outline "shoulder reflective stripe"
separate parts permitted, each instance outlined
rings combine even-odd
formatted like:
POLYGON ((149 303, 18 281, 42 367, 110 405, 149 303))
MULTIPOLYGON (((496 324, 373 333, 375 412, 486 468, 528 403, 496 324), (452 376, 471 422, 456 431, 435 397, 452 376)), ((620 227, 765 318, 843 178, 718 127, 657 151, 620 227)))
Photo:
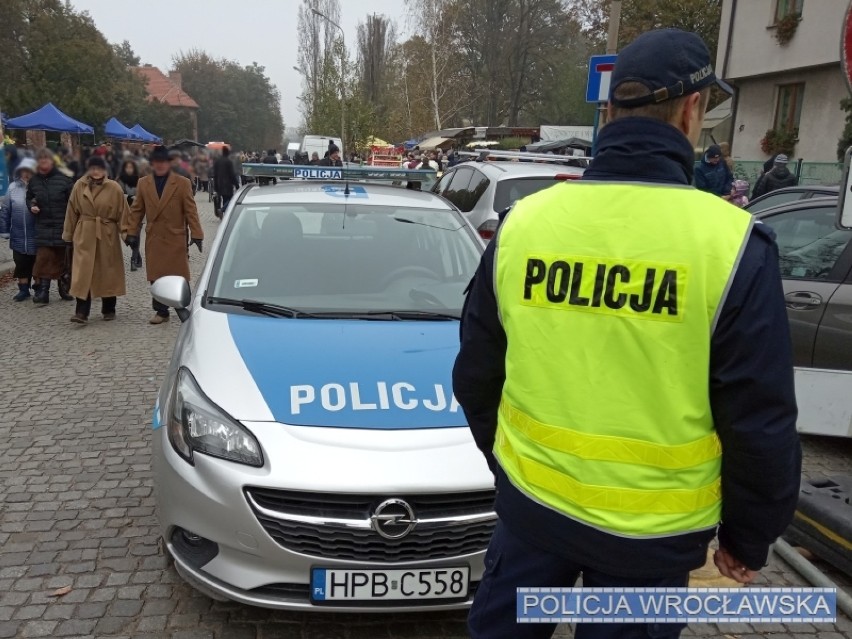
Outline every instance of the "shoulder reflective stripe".
POLYGON ((542 490, 558 495, 580 507, 585 508, 646 515, 657 514, 691 513, 712 507, 721 501, 721 477, 710 484, 693 490, 645 490, 583 484, 567 474, 539 462, 515 454, 504 438, 498 445, 501 460, 515 466, 528 483, 542 490))
POLYGON ((628 438, 593 435, 566 428, 549 425, 536 420, 510 405, 504 399, 500 406, 500 413, 516 432, 542 446, 588 460, 619 462, 644 465, 665 469, 687 469, 721 457, 721 444, 715 432, 698 440, 686 444, 669 446, 628 438))
POLYGON ((728 279, 718 304, 716 310, 712 323, 710 332, 711 336, 715 334, 716 327, 734 279, 737 273, 746 247, 751 237, 752 229, 755 223, 754 218, 750 218, 741 246, 735 260, 728 279))

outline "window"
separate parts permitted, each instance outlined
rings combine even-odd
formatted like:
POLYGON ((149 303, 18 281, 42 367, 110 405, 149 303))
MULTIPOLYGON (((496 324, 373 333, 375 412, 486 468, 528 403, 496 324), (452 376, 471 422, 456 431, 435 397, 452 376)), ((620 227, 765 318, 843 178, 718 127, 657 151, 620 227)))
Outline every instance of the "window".
POLYGON ((802 12, 803 0, 777 0, 775 14, 775 18, 774 22, 777 23, 791 15, 796 15, 801 16, 802 12))
POLYGON ((409 311, 435 311, 459 315, 464 297, 463 292, 474 273, 480 257, 479 246, 456 211, 368 205, 243 203, 235 207, 222 250, 217 255, 210 283, 213 297, 249 299, 317 312, 324 311, 341 313, 390 310, 409 311))
POLYGON ((852 237, 852 230, 838 229, 836 225, 837 208, 829 207, 789 211, 764 218, 763 222, 772 228, 776 233, 779 252, 781 274, 784 279, 828 279, 831 272, 852 237))
POLYGON ((545 177, 538 177, 516 178, 501 180, 497 184, 493 208, 498 213, 513 205, 517 201, 534 193, 561 183, 555 176, 549 176, 545 177))
POLYGON ((795 84, 779 85, 777 89, 777 96, 774 125, 773 129, 778 130, 793 131, 798 130, 800 121, 803 102, 805 83, 795 84))
POLYGON ((789 191, 784 190, 773 192, 762 197, 747 206, 748 211, 753 214, 800 199, 805 197, 802 192, 797 190, 789 191))
POLYGON ((473 170, 467 167, 463 167, 455 170, 450 181, 442 195, 462 211, 464 211, 464 201, 467 196, 467 190, 473 176, 473 170))

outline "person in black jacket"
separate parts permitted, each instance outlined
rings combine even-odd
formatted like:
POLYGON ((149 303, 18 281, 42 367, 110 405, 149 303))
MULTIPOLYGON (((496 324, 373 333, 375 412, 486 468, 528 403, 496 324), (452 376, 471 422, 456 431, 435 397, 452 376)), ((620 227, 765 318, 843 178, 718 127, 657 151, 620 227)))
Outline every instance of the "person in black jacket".
MULTIPOLYGON (((268 149, 266 157, 265 155, 261 161, 262 164, 270 164, 277 165, 278 161, 275 149, 268 149)), ((261 186, 269 185, 270 181, 274 184, 277 184, 277 179, 273 177, 274 178, 264 177, 259 177, 258 184, 261 186)))
POLYGON ((788 170, 788 158, 785 154, 780 154, 775 157, 772 168, 761 176, 753 190, 752 199, 762 196, 776 190, 796 185, 797 179, 795 175, 788 170))
MULTIPOLYGON (((59 280, 66 269, 66 243, 62 238, 67 206, 74 183, 56 168, 53 153, 46 147, 36 153, 37 171, 29 183, 27 190, 27 202, 31 211, 36 217, 36 259, 32 274, 36 280, 33 302, 42 305, 49 303, 49 292, 51 280, 59 280)), ((71 295, 59 293, 63 299, 74 299, 71 295)))
POLYGON ((217 195, 222 200, 217 205, 218 210, 217 217, 221 218, 226 208, 236 189, 240 188, 240 182, 233 164, 230 158, 230 149, 226 145, 222 150, 221 156, 214 161, 213 170, 214 189, 217 195))
MULTIPOLYGON (((790 335, 774 235, 770 228, 757 222, 746 237, 740 263, 719 308, 715 328, 709 337, 710 365, 706 375, 709 406, 721 447, 721 524, 717 527, 662 536, 624 536, 573 518, 540 503, 514 484, 496 459, 493 449, 507 369, 508 337, 498 310, 495 283, 499 237, 488 246, 469 288, 461 322, 461 346, 453 371, 453 391, 465 414, 474 439, 496 477, 498 524, 485 558, 486 571, 475 596, 469 622, 472 639, 525 639, 551 636, 553 624, 516 624, 516 586, 571 586, 581 571, 585 586, 686 586, 689 572, 704 564, 709 543, 718 532, 719 546, 714 561, 722 574, 747 584, 766 563, 769 547, 790 523, 796 506, 801 472, 801 450, 796 429, 797 416, 790 335)), ((693 144, 690 138, 700 132, 704 106, 695 103, 697 87, 676 101, 653 102, 654 92, 690 85, 689 69, 710 70, 691 73, 707 91, 713 78, 708 51, 690 63, 687 55, 670 50, 672 43, 683 39, 669 31, 646 33, 620 52, 612 79, 612 95, 622 105, 636 99, 641 106, 610 106, 611 119, 599 134, 597 155, 581 179, 624 199, 615 183, 656 185, 663 194, 667 188, 689 189, 693 178, 693 144), (636 93, 622 93, 619 73, 634 81, 623 88, 636 93)), ((682 624, 654 625, 578 624, 578 633, 586 637, 678 637, 682 624)), ((589 366, 589 373, 605 383, 608 368, 620 366, 618 361, 588 361, 579 342, 574 365, 589 366)), ((565 468, 583 482, 583 457, 578 452, 577 465, 565 468)), ((598 320, 603 337, 612 317, 598 320)), ((554 353, 529 353, 527 358, 554 357, 554 353)), ((637 350, 642 351, 641 327, 637 327, 637 350)), ((600 247, 589 247, 590 254, 607 249, 605 240, 600 247)), ((654 370, 635 370, 637 376, 654 375, 654 370)), ((630 413, 623 415, 626 429, 633 423, 630 413)))
POLYGON ((329 146, 328 155, 318 164, 321 166, 338 167, 342 167, 343 163, 340 157, 340 150, 335 144, 330 144, 329 146))

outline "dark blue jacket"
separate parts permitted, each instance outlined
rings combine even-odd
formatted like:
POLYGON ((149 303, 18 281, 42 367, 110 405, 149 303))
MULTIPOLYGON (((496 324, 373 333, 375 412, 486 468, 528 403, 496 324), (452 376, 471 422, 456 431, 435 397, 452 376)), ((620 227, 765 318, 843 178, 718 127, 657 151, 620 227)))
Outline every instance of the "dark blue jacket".
POLYGON ((731 194, 733 180, 733 176, 726 162, 722 159, 715 165, 709 163, 705 154, 695 171, 695 187, 700 190, 720 196, 727 196, 731 194))
MULTIPOLYGON (((799 491, 801 451, 795 426, 797 413, 794 391, 791 344, 774 238, 771 230, 758 222, 750 236, 711 341, 711 367, 708 381, 711 406, 722 448, 722 523, 718 532, 722 544, 752 570, 764 566, 769 547, 791 521, 799 491)), ((505 372, 506 336, 499 319, 493 284, 495 242, 489 244, 469 290, 462 318, 460 351, 453 372, 454 393, 464 411, 476 442, 497 476, 497 512, 507 527, 528 543, 604 573, 640 578, 676 575, 703 565, 713 530, 653 539, 630 539, 616 536, 571 519, 530 499, 509 481, 494 459, 492 451, 505 372)), ((583 180, 669 183, 687 185, 692 182, 692 149, 684 135, 665 123, 643 118, 628 118, 607 124, 599 136, 597 154, 583 180)))
POLYGON ((0 234, 10 234, 10 247, 14 252, 32 255, 36 255, 36 233, 35 226, 36 216, 31 213, 26 201, 27 186, 21 180, 15 180, 10 185, 6 196, 0 199, 0 234))

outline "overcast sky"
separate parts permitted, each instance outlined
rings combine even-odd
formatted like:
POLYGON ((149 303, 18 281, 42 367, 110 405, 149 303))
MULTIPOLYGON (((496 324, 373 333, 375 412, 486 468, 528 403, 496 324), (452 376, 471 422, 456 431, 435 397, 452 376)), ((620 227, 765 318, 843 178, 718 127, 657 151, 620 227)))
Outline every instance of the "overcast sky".
MULTIPOLYGON (((147 0, 143 2, 127 3, 114 0, 71 0, 75 8, 89 12, 100 30, 111 43, 119 43, 127 39, 143 63, 149 63, 166 72, 170 67, 172 56, 179 51, 194 48, 203 49, 217 58, 227 58, 245 65, 255 62, 265 67, 268 75, 281 92, 283 116, 287 127, 298 127, 302 121, 298 106, 298 97, 301 92, 301 77, 292 67, 298 63, 298 9, 301 0, 147 0)), ((354 51, 358 23, 371 13, 383 14, 396 22, 399 33, 406 32, 405 0, 341 0, 341 25, 345 32, 345 40, 350 52, 354 51)))

